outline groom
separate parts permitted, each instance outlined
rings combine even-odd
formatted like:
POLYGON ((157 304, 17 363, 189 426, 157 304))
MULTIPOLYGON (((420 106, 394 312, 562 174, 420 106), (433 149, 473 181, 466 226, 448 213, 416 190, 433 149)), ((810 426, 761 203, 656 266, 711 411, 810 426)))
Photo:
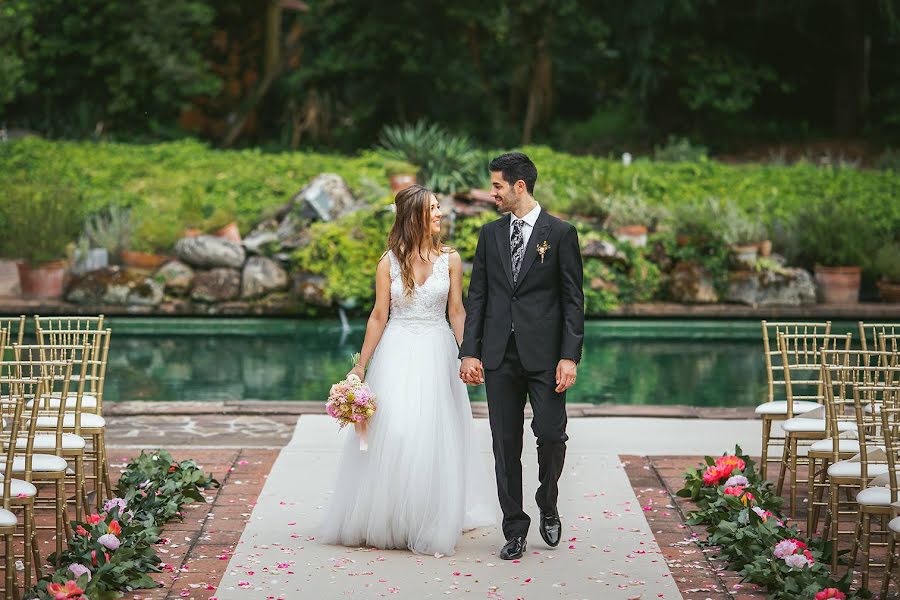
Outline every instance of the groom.
POLYGON ((463 342, 460 348, 460 377, 468 384, 486 383, 486 387, 499 499, 503 513, 503 532, 507 541, 500 552, 501 559, 518 559, 524 554, 530 518, 523 510, 521 458, 526 397, 530 400, 533 411, 532 429, 536 436, 540 484, 535 498, 540 511, 540 535, 551 548, 559 544, 562 526, 557 508, 558 482, 563 469, 567 441, 565 391, 574 384, 583 346, 584 310, 582 261, 575 227, 549 214, 532 198, 538 170, 525 154, 514 152, 499 156, 490 162, 492 195, 500 212, 509 214, 484 226, 480 231, 466 304, 467 313, 463 342))

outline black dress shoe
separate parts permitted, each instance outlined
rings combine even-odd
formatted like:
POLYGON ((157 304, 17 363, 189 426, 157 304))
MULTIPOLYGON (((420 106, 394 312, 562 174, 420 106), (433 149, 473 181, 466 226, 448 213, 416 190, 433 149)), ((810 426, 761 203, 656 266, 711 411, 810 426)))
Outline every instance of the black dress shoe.
POLYGON ((502 548, 499 555, 502 560, 509 560, 518 559, 522 557, 526 549, 526 541, 524 536, 516 536, 507 541, 507 542, 502 548))
POLYGON ((545 514, 541 513, 540 524, 539 528, 541 536, 546 543, 551 547, 556 547, 560 543, 561 535, 561 522, 558 514, 545 514))

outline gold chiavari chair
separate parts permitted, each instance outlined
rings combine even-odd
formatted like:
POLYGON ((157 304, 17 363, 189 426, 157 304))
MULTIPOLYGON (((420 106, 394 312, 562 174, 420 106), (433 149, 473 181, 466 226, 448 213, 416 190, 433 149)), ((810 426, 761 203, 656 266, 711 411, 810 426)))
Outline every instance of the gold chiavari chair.
POLYGON ((783 322, 771 322, 763 320, 761 324, 762 328, 763 346, 767 380, 767 401, 757 406, 755 412, 762 419, 762 444, 760 466, 762 479, 766 479, 768 462, 779 462, 779 458, 770 459, 770 451, 773 445, 777 448, 779 442, 783 444, 784 436, 773 436, 772 429, 773 422, 786 420, 814 410, 818 407, 818 403, 805 401, 791 402, 787 400, 776 399, 776 386, 783 389, 784 383, 782 357, 777 345, 777 337, 779 333, 787 335, 829 335, 831 330, 831 322, 809 323, 783 322))
MULTIPOLYGON (((11 471, 3 471, 3 477, 15 477, 37 486, 46 486, 52 490, 52 497, 46 506, 36 500, 35 509, 45 507, 54 513, 54 524, 51 528, 35 525, 35 529, 53 529, 55 536, 57 555, 63 550, 63 540, 70 538, 69 523, 67 517, 67 503, 65 480, 69 466, 63 455, 61 445, 53 444, 53 448, 43 448, 38 451, 35 446, 38 435, 38 423, 40 419, 52 419, 55 425, 52 429, 54 442, 62 430, 63 415, 62 410, 42 411, 40 402, 32 402, 29 409, 26 405, 22 422, 19 427, 19 439, 16 444, 16 457, 11 471)), ((62 381, 65 388, 71 380, 72 370, 72 361, 42 361, 38 363, 12 361, 0 362, 0 385, 4 385, 6 381, 14 381, 23 390, 21 394, 27 402, 50 394, 53 386, 51 381, 62 381)), ((49 433, 46 428, 41 434, 49 433)))
POLYGON ((862 550, 861 576, 863 588, 868 589, 870 571, 873 566, 882 567, 883 563, 875 565, 871 560, 872 517, 882 521, 881 535, 886 533, 886 520, 891 514, 891 490, 882 483, 882 479, 888 477, 889 465, 886 452, 886 439, 892 432, 883 428, 881 413, 884 409, 894 407, 897 402, 896 393, 890 384, 892 379, 897 380, 900 373, 899 368, 897 372, 885 371, 887 381, 875 386, 856 385, 852 387, 860 444, 859 460, 860 464, 862 488, 856 497, 858 515, 855 535, 848 569, 853 570, 860 550, 862 550))
POLYGON ((64 330, 44 329, 39 321, 37 332, 38 344, 58 347, 89 346, 88 369, 80 402, 76 408, 74 394, 69 395, 65 404, 66 416, 64 430, 81 436, 91 440, 90 447, 85 450, 85 462, 92 466, 91 473, 85 477, 94 484, 96 505, 99 511, 104 499, 114 497, 115 493, 112 487, 105 444, 106 421, 102 415, 103 394, 111 333, 110 329, 100 330, 64 330))
POLYGON ((880 597, 887 599, 890 583, 893 579, 900 587, 900 581, 894 572, 897 563, 896 550, 897 541, 900 536, 900 485, 898 485, 898 469, 900 469, 900 427, 900 396, 900 386, 891 386, 895 396, 895 401, 882 407, 880 418, 885 437, 885 449, 888 471, 884 479, 890 491, 890 508, 892 517, 888 524, 888 545, 887 558, 882 583, 880 597))
MULTIPOLYGON (((817 409, 784 421, 781 425, 785 437, 785 441, 777 487, 777 494, 782 494, 787 472, 790 472, 790 491, 789 510, 792 518, 796 512, 798 482, 798 466, 808 465, 807 455, 809 448, 815 441, 828 439, 830 433, 825 413, 821 405, 824 399, 820 354, 823 349, 850 348, 851 335, 837 336, 825 334, 786 334, 778 333, 778 345, 782 360, 786 399, 790 406, 801 401, 816 403, 817 409), (801 444, 807 450, 806 454, 800 455, 801 444)), ((811 473, 804 482, 809 490, 811 473)), ((835 435, 844 431, 840 429, 835 435)))
POLYGON ((6 329, 8 336, 3 346, 6 346, 13 343, 22 345, 23 344, 26 325, 26 315, 20 315, 19 317, 13 318, 0 318, 0 329, 6 329))
POLYGON ((880 348, 879 339, 879 335, 885 335, 900 334, 900 323, 866 323, 859 320, 858 325, 860 337, 860 345, 862 350, 877 350, 880 348))
POLYGON ((900 352, 900 333, 895 334, 881 334, 878 336, 879 342, 879 349, 883 352, 889 352, 896 353, 900 352))
MULTIPOLYGON (((12 380, 0 381, 0 390, 6 393, 0 394, 0 445, 4 451, 3 471, 7 473, 11 472, 16 458, 15 444, 18 439, 25 401, 23 387, 12 380)), ((14 549, 14 539, 18 526, 18 520, 13 510, 13 499, 17 495, 15 482, 12 478, 4 477, 2 481, 2 508, 0 508, 0 533, 4 540, 5 575, 4 598, 10 597, 18 599, 20 595, 16 574, 16 557, 14 549)), ((33 545, 33 538, 26 523, 25 528, 25 553, 26 559, 31 553, 33 545)), ((30 572, 25 577, 25 587, 30 584, 30 572)))
POLYGON ((44 363, 55 363, 72 362, 71 381, 65 380, 63 372, 59 371, 55 373, 51 370, 47 373, 48 387, 41 398, 29 399, 26 409, 31 409, 38 403, 37 431, 34 442, 34 449, 43 452, 53 451, 73 465, 70 480, 74 488, 73 502, 76 520, 83 520, 86 501, 84 458, 86 443, 75 420, 61 405, 60 398, 65 397, 76 413, 80 411, 88 370, 88 360, 91 350, 90 346, 55 346, 25 345, 13 347, 16 364, 39 369, 44 363))
POLYGON ((104 328, 105 315, 91 316, 58 316, 42 317, 35 314, 34 319, 36 333, 42 331, 46 332, 55 331, 102 331, 104 328))
MULTIPOLYGON (((862 418, 857 415, 857 401, 854 396, 853 386, 882 386, 896 376, 894 367, 883 367, 883 357, 877 352, 836 350, 822 353, 822 372, 825 383, 825 400, 831 418, 838 426, 844 424, 859 436, 859 424, 862 418)), ((834 453, 832 463, 826 470, 829 491, 828 512, 823 537, 831 540, 834 551, 832 557, 832 568, 837 569, 837 554, 842 536, 856 538, 857 530, 841 530, 842 516, 849 516, 855 525, 858 517, 858 505, 851 493, 867 486, 870 479, 886 473, 886 464, 865 464, 861 461, 862 445, 858 439, 860 454, 849 458, 843 458, 834 453), (842 502, 840 498, 843 491, 848 499, 842 502), (847 510, 840 510, 843 504, 847 510)), ((866 409, 864 405, 873 403, 860 403, 860 411, 869 419, 877 418, 878 410, 866 409)), ((868 427, 869 434, 874 436, 875 425, 868 427)))

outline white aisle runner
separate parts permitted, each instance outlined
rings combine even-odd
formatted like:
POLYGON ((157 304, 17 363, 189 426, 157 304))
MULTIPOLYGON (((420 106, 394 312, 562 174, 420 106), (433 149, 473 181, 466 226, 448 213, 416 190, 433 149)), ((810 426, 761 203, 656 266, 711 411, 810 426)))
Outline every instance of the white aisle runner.
MULTIPOLYGON (((557 549, 548 549, 537 532, 538 512, 533 500, 538 472, 533 438, 526 422, 526 441, 523 459, 526 511, 533 517, 526 556, 517 562, 499 560, 496 553, 504 541, 497 526, 465 533, 453 557, 419 557, 408 552, 345 548, 320 544, 312 537, 324 503, 328 502, 345 433, 338 435, 331 417, 307 414, 300 419, 293 438, 276 461, 216 594, 217 600, 387 598, 418 600, 429 598, 491 598, 507 600, 681 598, 616 454, 679 454, 718 453, 728 447, 727 440, 758 439, 758 423, 660 419, 570 419, 566 468, 561 481, 559 505, 564 527, 563 541, 557 549)), ((476 419, 476 428, 486 467, 493 474, 489 427, 485 419, 476 419)))

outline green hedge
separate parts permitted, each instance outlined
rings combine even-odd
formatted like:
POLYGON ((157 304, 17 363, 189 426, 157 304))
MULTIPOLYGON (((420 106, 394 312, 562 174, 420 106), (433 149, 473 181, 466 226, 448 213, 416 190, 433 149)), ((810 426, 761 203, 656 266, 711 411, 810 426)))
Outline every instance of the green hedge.
MULTIPOLYGON (((388 201, 384 158, 370 151, 354 157, 309 153, 266 153, 256 150, 232 151, 215 150, 191 140, 145 146, 109 143, 53 142, 33 138, 0 144, 0 188, 72 187, 86 214, 96 213, 111 204, 131 205, 137 224, 135 248, 168 251, 187 225, 210 229, 227 215, 234 215, 244 233, 316 175, 329 171, 343 176, 354 191, 369 201, 374 207, 341 223, 315 225, 312 245, 294 256, 298 267, 329 276, 328 293, 332 298, 356 298, 363 307, 370 302, 373 261, 382 253, 391 216, 379 210, 388 201)), ((626 168, 620 161, 559 153, 545 147, 526 147, 541 172, 535 195, 547 209, 561 214, 601 215, 606 197, 635 197, 678 214, 677 207, 713 199, 725 199, 761 218, 776 241, 776 251, 786 252, 796 260, 812 262, 816 244, 827 244, 828 240, 805 241, 792 217, 834 200, 873 227, 857 235, 861 240, 890 239, 900 231, 900 176, 891 171, 871 171, 800 164, 789 166, 761 165, 730 165, 703 159, 689 164, 638 160, 626 168), (805 243, 809 248, 788 248, 790 244, 805 243)), ((662 297, 661 273, 643 254, 625 247, 631 267, 626 271, 591 262, 586 269, 586 281, 599 277, 616 285, 588 294, 589 313, 597 315, 619 304, 662 297)), ((451 242, 465 258, 473 255, 478 226, 491 217, 457 221, 457 234, 451 242)), ((704 251, 712 269, 723 275, 721 250, 715 247, 704 251)), ((689 258, 674 246, 671 230, 663 241, 678 258, 689 258)), ((605 235, 582 226, 582 240, 605 235)), ((5 223, 0 209, 0 227, 5 223)))

